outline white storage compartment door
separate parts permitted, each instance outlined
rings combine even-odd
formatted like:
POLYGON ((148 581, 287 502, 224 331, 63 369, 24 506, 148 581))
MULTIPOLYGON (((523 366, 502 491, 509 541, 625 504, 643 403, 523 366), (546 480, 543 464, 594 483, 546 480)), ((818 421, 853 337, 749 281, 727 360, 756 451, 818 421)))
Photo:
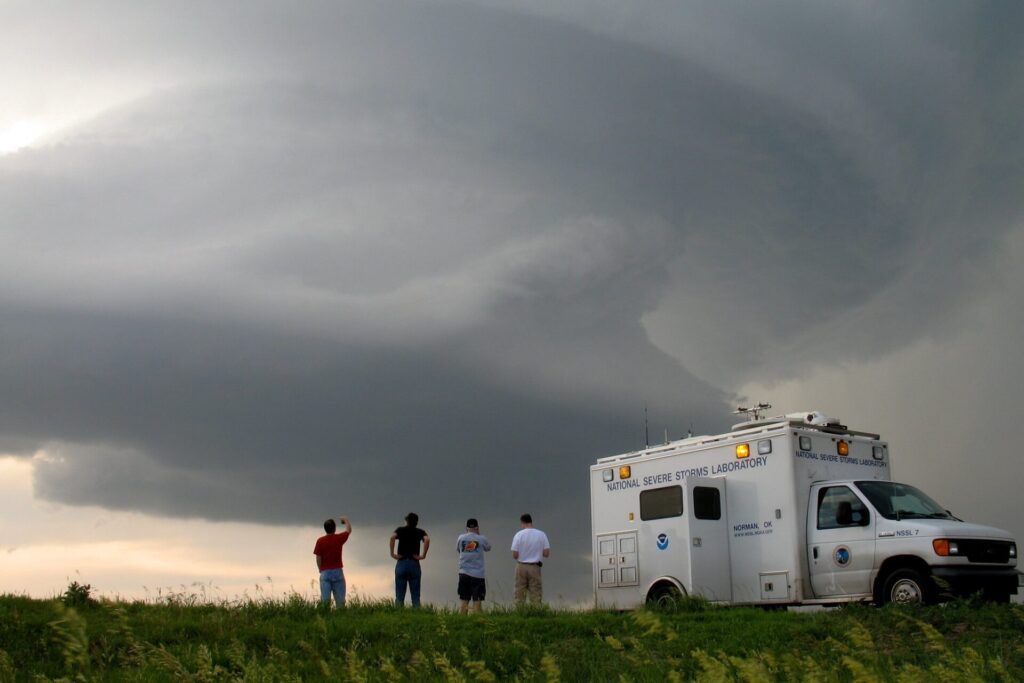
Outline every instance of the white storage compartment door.
POLYGON ((618 550, 618 586, 634 586, 639 585, 637 547, 637 532, 632 532, 616 534, 618 550))
POLYGON ((637 547, 637 531, 604 534, 596 536, 598 557, 597 568, 597 584, 599 588, 613 588, 627 586, 635 586, 639 584, 637 547))
POLYGON ((618 571, 617 534, 605 534, 596 536, 598 554, 597 571, 597 583, 599 588, 612 588, 618 586, 618 571))

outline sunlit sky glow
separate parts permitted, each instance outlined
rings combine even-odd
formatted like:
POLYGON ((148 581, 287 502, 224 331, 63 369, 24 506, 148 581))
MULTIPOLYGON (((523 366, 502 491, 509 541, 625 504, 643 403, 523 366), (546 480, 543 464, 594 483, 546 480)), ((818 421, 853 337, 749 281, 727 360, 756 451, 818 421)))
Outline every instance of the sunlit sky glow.
POLYGON ((13 152, 30 145, 45 132, 45 127, 42 122, 33 120, 18 120, 8 123, 0 122, 0 155, 13 152))
MULTIPOLYGON (((91 506, 69 506, 42 501, 32 496, 32 461, 0 456, 0 571, 4 590, 39 596, 57 595, 71 580, 92 584, 98 595, 136 599, 154 599, 173 593, 219 600, 278 597, 297 592, 307 597, 319 593, 311 582, 316 573, 311 548, 317 529, 237 523, 214 523, 201 520, 174 520, 133 512, 113 511, 91 506)), ((353 594, 371 598, 385 593, 389 580, 386 567, 361 564, 348 570, 348 580, 353 594)), ((369 530, 358 528, 349 550, 356 552, 368 543, 360 543, 369 530)))

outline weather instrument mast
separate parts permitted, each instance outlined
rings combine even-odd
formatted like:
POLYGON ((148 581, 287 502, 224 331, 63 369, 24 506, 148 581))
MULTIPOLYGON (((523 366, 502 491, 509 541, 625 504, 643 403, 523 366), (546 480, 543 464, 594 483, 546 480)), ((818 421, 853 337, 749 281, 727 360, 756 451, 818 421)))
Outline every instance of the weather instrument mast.
POLYGON ((750 407, 739 405, 733 413, 747 416, 747 421, 758 421, 764 419, 766 415, 766 411, 772 407, 771 403, 764 402, 760 402, 750 407))

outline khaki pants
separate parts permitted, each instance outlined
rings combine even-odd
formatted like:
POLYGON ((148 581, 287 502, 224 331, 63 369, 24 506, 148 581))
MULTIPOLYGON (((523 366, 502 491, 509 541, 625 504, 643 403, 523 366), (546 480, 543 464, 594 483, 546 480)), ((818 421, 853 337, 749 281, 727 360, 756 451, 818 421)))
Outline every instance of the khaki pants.
POLYGON ((541 566, 530 564, 517 563, 515 575, 515 591, 514 595, 516 603, 520 604, 524 602, 528 593, 532 603, 540 603, 542 600, 542 583, 541 566))

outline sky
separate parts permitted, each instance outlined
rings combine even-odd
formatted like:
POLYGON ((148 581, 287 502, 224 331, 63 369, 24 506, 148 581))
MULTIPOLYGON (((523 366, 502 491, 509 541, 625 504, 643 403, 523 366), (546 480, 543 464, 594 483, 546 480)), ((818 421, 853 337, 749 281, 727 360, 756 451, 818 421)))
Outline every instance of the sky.
POLYGON ((349 580, 368 598, 389 594, 388 537, 409 510, 418 512, 436 547, 424 566, 427 601, 454 602, 454 539, 469 515, 497 545, 488 565, 493 596, 508 600, 513 564, 506 550, 520 513, 529 510, 553 542, 545 579, 551 600, 578 604, 590 591, 587 467, 594 459, 643 446, 645 405, 652 439, 725 431, 737 401, 770 401, 778 413, 817 409, 889 439, 896 478, 917 484, 961 517, 1024 534, 1019 508, 1019 423, 1024 242, 1024 9, 1012 3, 902 2, 395 2, 62 3, 10 1, 0 5, 0 591, 50 596, 76 577, 105 594, 140 598, 177 590, 227 597, 312 590, 312 545, 324 517, 346 514, 356 527, 345 554, 349 580))

